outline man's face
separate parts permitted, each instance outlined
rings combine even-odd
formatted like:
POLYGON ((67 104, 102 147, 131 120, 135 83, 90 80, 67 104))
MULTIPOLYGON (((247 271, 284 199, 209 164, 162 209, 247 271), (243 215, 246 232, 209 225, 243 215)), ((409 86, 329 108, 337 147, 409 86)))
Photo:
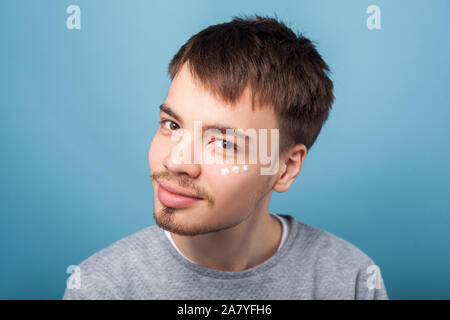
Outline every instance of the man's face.
POLYGON ((272 108, 251 108, 251 98, 247 89, 240 100, 232 107, 213 95, 194 80, 185 64, 171 83, 164 105, 170 109, 168 113, 160 111, 160 124, 149 148, 149 164, 154 192, 154 217, 157 224, 165 229, 177 234, 194 235, 217 231, 230 228, 240 223, 254 213, 256 214, 268 204, 273 184, 277 178, 277 174, 269 175, 261 174, 260 168, 269 166, 260 162, 259 155, 256 163, 249 160, 249 143, 260 144, 260 129, 266 129, 267 135, 265 139, 269 157, 271 152, 271 129, 278 129, 278 123, 272 108), (194 134, 195 122, 199 123, 203 126, 219 125, 229 128, 239 128, 247 133, 247 129, 255 129, 257 142, 246 138, 228 136, 215 131, 208 134, 200 129, 200 135, 194 134), (170 206, 180 198, 173 198, 159 186, 160 183, 181 188, 202 198, 192 203, 170 206), (194 161, 194 153, 200 152, 205 156, 223 159, 223 163, 216 162, 194 161), (236 160, 239 153, 246 156, 244 162, 236 160), (225 162, 225 156, 235 160, 230 165, 225 162), (190 153, 189 162, 179 156, 190 153), (234 151, 234 145, 246 147, 234 151))

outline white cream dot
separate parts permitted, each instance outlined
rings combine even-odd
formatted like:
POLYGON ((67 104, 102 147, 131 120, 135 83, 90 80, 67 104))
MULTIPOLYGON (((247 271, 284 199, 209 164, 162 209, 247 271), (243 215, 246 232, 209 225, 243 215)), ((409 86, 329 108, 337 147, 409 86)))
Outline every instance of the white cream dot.
POLYGON ((242 169, 243 171, 247 171, 248 170, 248 166, 247 165, 243 165, 242 169))
POLYGON ((237 166, 233 166, 232 169, 233 173, 237 173, 235 174, 239 173, 239 167, 237 166))
POLYGON ((226 168, 222 168, 221 170, 221 174, 224 176, 229 174, 229 169, 225 167, 226 168))

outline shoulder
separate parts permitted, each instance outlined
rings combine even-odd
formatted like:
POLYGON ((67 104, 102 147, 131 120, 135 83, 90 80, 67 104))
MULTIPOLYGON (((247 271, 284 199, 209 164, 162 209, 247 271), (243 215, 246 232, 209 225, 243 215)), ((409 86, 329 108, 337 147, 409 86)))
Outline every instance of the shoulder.
POLYGON ((319 279, 321 287, 328 288, 326 293, 321 293, 325 296, 333 295, 337 297, 347 297, 353 299, 388 299, 380 269, 375 263, 372 258, 356 245, 328 231, 296 221, 299 223, 299 228, 296 242, 297 246, 294 250, 300 256, 314 275, 314 278, 319 279))
POLYGON ((300 240, 302 246, 306 247, 309 252, 313 253, 313 257, 319 262, 342 265, 348 268, 353 267, 357 268, 362 265, 373 263, 373 260, 364 252, 354 244, 326 230, 297 221, 299 228, 298 240, 300 240))
POLYGON ((156 225, 152 225, 138 231, 115 242, 91 255, 76 266, 76 270, 68 280, 73 282, 74 278, 78 278, 79 284, 78 288, 71 289, 67 288, 65 293, 63 299, 115 299, 119 291, 126 285, 127 277, 132 276, 137 265, 148 263, 142 260, 152 261, 151 257, 157 254, 156 250, 161 247, 157 244, 159 231, 156 225))
POLYGON ((127 261, 138 259, 144 251, 149 254, 159 246, 154 245, 157 240, 157 233, 158 231, 156 226, 152 225, 138 231, 119 240, 100 250, 81 262, 79 266, 82 267, 95 269, 98 268, 104 269, 108 268, 110 269, 121 264, 127 263, 127 261))

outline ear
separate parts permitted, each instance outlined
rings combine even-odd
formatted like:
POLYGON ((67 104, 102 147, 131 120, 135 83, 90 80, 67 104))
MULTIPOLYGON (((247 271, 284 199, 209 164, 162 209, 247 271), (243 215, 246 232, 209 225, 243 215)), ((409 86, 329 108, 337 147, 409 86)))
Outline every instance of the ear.
POLYGON ((299 173, 301 169, 307 153, 307 147, 303 144, 299 144, 286 151, 282 158, 282 161, 280 161, 280 169, 278 181, 274 185, 273 189, 278 192, 284 192, 288 189, 299 173))

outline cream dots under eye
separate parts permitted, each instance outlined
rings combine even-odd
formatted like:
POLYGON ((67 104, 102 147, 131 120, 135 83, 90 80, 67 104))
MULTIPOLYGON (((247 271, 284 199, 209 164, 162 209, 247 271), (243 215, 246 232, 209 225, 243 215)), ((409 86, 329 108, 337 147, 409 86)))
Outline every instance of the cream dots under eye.
POLYGON ((230 172, 228 168, 224 167, 226 168, 221 168, 221 175, 225 176, 229 174, 229 172, 230 172))
MULTIPOLYGON (((228 167, 224 167, 222 168, 221 169, 221 175, 225 176, 229 174, 230 174, 230 169, 226 168, 228 167)), ((240 170, 239 166, 233 166, 231 170, 234 174, 238 174, 241 170, 240 170)), ((243 165, 242 168, 242 172, 244 172, 248 171, 248 167, 247 165, 243 165)))

